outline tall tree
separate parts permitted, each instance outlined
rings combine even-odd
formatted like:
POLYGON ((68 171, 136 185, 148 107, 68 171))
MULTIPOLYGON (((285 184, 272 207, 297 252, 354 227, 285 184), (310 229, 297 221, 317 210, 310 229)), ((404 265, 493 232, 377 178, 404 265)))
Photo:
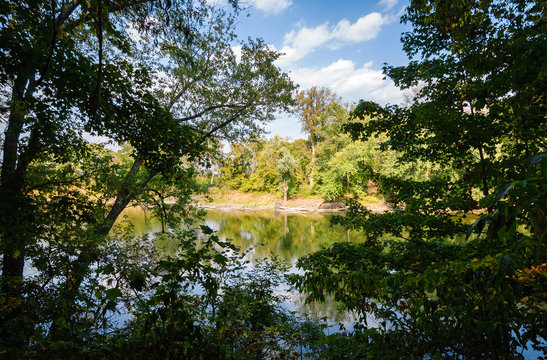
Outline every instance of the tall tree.
MULTIPOLYGON (((89 4, 83 1, 61 2, 39 1, 3 2, 0 8, 0 79, 2 83, 2 110, 7 123, 3 136, 0 190, 0 237, 3 260, 1 287, 3 308, 12 310, 2 312, 4 324, 18 317, 24 309, 22 296, 23 271, 28 251, 49 236, 36 220, 44 209, 54 209, 53 202, 38 204, 33 191, 41 186, 39 178, 30 177, 31 168, 46 158, 60 165, 78 154, 85 163, 88 152, 89 135, 102 136, 119 143, 129 143, 135 148, 132 165, 109 194, 114 198, 108 211, 90 223, 76 218, 87 231, 81 234, 89 240, 105 237, 120 213, 156 175, 177 173, 180 156, 197 156, 209 138, 217 136, 236 138, 260 130, 260 124, 272 119, 274 109, 287 107, 291 103, 293 84, 272 64, 279 54, 269 50, 260 40, 243 43, 240 61, 233 52, 233 22, 228 14, 212 7, 205 1, 150 1, 136 2, 100 0, 89 4)), ((77 291, 85 273, 97 253, 97 246, 75 246, 76 259, 66 266, 74 272, 67 280, 67 288, 77 291)), ((94 204, 90 199, 84 207, 94 204)))
POLYGON ((300 116, 302 123, 302 130, 308 133, 312 151, 310 164, 311 170, 308 176, 309 178, 310 187, 314 186, 313 169, 316 158, 316 144, 321 141, 320 132, 321 128, 325 126, 336 112, 338 106, 341 101, 337 95, 331 90, 327 88, 320 88, 315 86, 309 89, 299 92, 296 97, 297 105, 297 110, 300 116))

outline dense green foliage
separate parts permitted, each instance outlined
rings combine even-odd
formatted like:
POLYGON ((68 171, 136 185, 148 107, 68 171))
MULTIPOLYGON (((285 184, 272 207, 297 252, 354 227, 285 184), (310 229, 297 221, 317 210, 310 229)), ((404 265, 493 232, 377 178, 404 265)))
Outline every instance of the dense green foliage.
POLYGON ((462 177, 452 167, 436 165, 430 161, 416 159, 409 163, 397 162, 400 155, 396 150, 378 147, 386 138, 382 133, 352 141, 351 135, 344 132, 346 127, 365 126, 373 121, 368 117, 363 117, 357 124, 355 116, 351 119, 350 112, 341 104, 341 100, 329 89, 312 88, 298 94, 297 98, 302 130, 308 134, 308 138, 291 141, 275 137, 270 140, 255 138, 245 143, 232 143, 230 152, 224 156, 220 156, 222 164, 219 168, 220 178, 215 185, 245 191, 270 192, 284 195, 283 174, 276 170, 289 155, 298 163, 291 170, 291 176, 285 178, 291 183, 287 190, 289 196, 296 197, 318 196, 327 201, 343 200, 347 198, 368 200, 372 198, 377 201, 382 198, 388 203, 397 206, 400 201, 395 184, 389 183, 387 179, 395 178, 407 181, 423 181, 433 178, 442 180, 462 177))
POLYGON ((379 188, 388 190, 400 207, 389 213, 375 214, 355 202, 344 217, 336 217, 334 223, 366 232, 366 240, 360 245, 338 244, 301 259, 299 265, 306 273, 293 281, 313 299, 321 299, 330 294, 362 316, 352 336, 340 339, 361 358, 431 358, 494 359, 522 358, 522 349, 533 347, 545 353, 547 284, 546 259, 547 174, 545 104, 545 8, 543 2, 517 1, 507 2, 487 1, 474 2, 412 1, 402 19, 413 26, 413 30, 402 37, 404 49, 415 59, 404 67, 385 67, 386 74, 402 87, 420 86, 416 97, 408 107, 378 105, 364 100, 352 112, 352 119, 360 120, 344 126, 354 139, 369 139, 370 135, 386 136, 380 145, 381 149, 398 151, 398 162, 415 166, 421 161, 432 173, 420 180, 393 174, 374 174, 379 188), (456 214, 482 207, 482 217, 470 227, 463 222, 464 216, 456 214), (377 329, 366 320, 370 314, 382 321, 377 329))
MULTIPOLYGON (((142 265, 134 251, 147 243, 137 244, 130 250, 111 238, 113 225, 129 204, 141 203, 152 206, 162 221, 164 236, 174 236, 173 232, 190 213, 187 202, 189 194, 198 189, 192 179, 193 167, 208 166, 204 155, 219 138, 234 140, 261 131, 261 124, 272 119, 274 112, 292 105, 294 84, 272 63, 280 56, 258 40, 238 41, 233 34, 233 13, 238 11, 235 0, 232 8, 218 9, 203 1, 30 1, 0 2, 0 96, 2 116, 6 120, 1 143, 0 214, 0 252, 2 256, 2 276, 0 280, 0 353, 2 357, 54 358, 59 357, 139 357, 150 343, 165 341, 166 333, 154 333, 150 339, 141 334, 128 354, 120 348, 125 340, 109 346, 116 324, 111 322, 118 298, 137 289, 134 281, 152 286, 146 294, 134 294, 133 301, 142 295, 143 301, 151 301, 163 295, 160 290, 124 267, 136 268, 142 265), (124 152, 117 155, 104 146, 107 142, 123 145, 124 152), (241 45, 241 57, 235 56, 233 44, 241 45), (106 142, 99 146, 92 136, 98 136, 106 142)), ((198 278, 190 279, 198 284, 200 271, 212 275, 212 266, 222 266, 223 257, 210 257, 197 247, 192 265, 198 278)), ((189 303, 170 319, 186 326, 188 333, 180 346, 190 347, 195 318, 184 314, 193 306, 189 303)), ((157 277, 169 273, 169 266, 150 260, 157 277)), ((147 324, 143 314, 127 310, 133 315, 147 324)), ((207 290, 213 299, 216 295, 212 288, 207 290)))
POLYGON ((379 138, 371 138, 361 141, 351 141, 350 135, 342 133, 342 127, 349 122, 349 115, 347 110, 340 106, 336 114, 318 130, 313 148, 311 141, 302 139, 290 141, 275 137, 271 139, 254 139, 245 143, 232 143, 230 152, 225 156, 219 169, 220 177, 214 185, 244 191, 267 192, 279 194, 282 198, 284 193, 283 180, 288 183, 287 193, 291 197, 319 196, 329 202, 346 198, 362 198, 372 194, 376 196, 382 196, 390 201, 390 189, 381 189, 379 195, 374 174, 386 176, 392 174, 407 175, 411 178, 424 180, 429 169, 420 163, 409 165, 397 165, 398 154, 393 151, 383 151, 377 148, 379 138), (291 170, 288 172, 280 171, 281 168, 291 170), (314 179, 311 187, 310 179, 314 179))
POLYGON ((408 106, 382 106, 364 101, 349 110, 331 90, 316 87, 294 94, 295 86, 273 63, 280 55, 256 39, 241 43, 241 57, 234 53, 233 13, 239 12, 237 1, 230 1, 231 8, 217 9, 207 1, 0 1, 0 110, 6 122, 1 141, 0 208, 0 356, 8 358, 238 359, 335 358, 431 358, 494 359, 521 358, 522 349, 530 346, 546 352, 547 220, 547 126, 545 121, 546 25, 543 1, 412 1, 401 21, 414 26, 401 40, 412 61, 405 67, 385 66, 385 72, 399 87, 416 89, 416 96, 408 106), (284 309, 275 289, 284 281, 287 266, 275 258, 258 262, 252 269, 241 250, 206 227, 195 228, 200 213, 190 206, 190 196, 203 190, 194 174, 220 171, 222 185, 248 191, 278 192, 286 199, 295 195, 318 195, 327 200, 354 199, 344 217, 335 217, 332 223, 365 233, 361 243, 340 242, 298 260, 302 272, 289 278, 311 301, 333 297, 360 317, 350 331, 327 335, 319 324, 298 317, 284 309), (261 139, 262 124, 295 104, 308 140, 261 139), (161 223, 160 233, 136 238, 122 215, 129 204, 151 209, 161 223), (363 207, 358 200, 376 190, 395 210, 378 215, 363 207), (231 151, 224 159, 219 154, 220 140, 232 141, 231 151), (470 226, 464 221, 469 210, 478 210, 480 218, 470 226), (117 152, 108 149, 107 141, 123 148, 117 152), (91 140, 94 135, 106 140, 104 145, 91 140), (168 244, 170 251, 162 251, 158 244, 168 244))

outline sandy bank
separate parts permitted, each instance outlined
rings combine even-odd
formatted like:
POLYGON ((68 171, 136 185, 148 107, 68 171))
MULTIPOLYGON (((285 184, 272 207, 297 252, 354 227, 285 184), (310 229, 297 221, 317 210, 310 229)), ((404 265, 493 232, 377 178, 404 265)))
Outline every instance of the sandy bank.
MULTIPOLYGON (((260 211, 264 210, 290 212, 345 212, 346 206, 342 203, 329 203, 321 199, 313 198, 300 198, 290 199, 286 202, 271 194, 266 194, 246 193, 234 191, 219 193, 208 196, 198 196, 195 199, 199 207, 206 209, 214 209, 220 211, 260 211)), ((391 210, 388 206, 382 203, 373 203, 369 204, 362 204, 374 212, 383 212, 391 210)))

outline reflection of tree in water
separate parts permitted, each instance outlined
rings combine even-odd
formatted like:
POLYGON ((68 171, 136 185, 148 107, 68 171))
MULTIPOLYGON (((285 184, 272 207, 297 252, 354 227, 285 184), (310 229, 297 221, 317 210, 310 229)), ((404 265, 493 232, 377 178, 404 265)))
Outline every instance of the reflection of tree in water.
POLYGON ((349 312, 342 306, 338 303, 336 303, 332 297, 328 296, 326 297, 324 302, 317 302, 305 303, 306 296, 300 293, 290 294, 290 301, 295 304, 298 309, 298 313, 303 316, 312 316, 317 319, 327 319, 331 322, 336 322, 346 324, 350 324, 354 323, 356 319, 353 313, 349 312))
POLYGON ((343 229, 339 227, 330 227, 329 222, 330 215, 314 214, 305 215, 288 213, 264 212, 221 212, 209 211, 206 217, 206 224, 217 230, 220 236, 233 239, 235 244, 243 249, 250 247, 255 247, 252 257, 257 258, 266 257, 273 253, 288 261, 292 261, 299 257, 336 242, 343 242, 348 241, 348 236, 352 239, 358 239, 357 233, 352 237, 343 229))
MULTIPOLYGON (((204 220, 204 224, 215 230, 220 237, 233 239, 234 244, 244 250, 253 247, 254 249, 249 255, 251 259, 268 257, 272 255, 276 255, 292 264, 300 257, 318 250, 335 242, 346 242, 350 238, 354 241, 359 241, 359 233, 353 231, 349 232, 340 227, 330 227, 329 222, 330 215, 320 214, 298 214, 267 211, 261 212, 247 212, 237 211, 227 212, 209 211, 204 220)), ((169 255, 174 253, 178 247, 178 242, 174 239, 161 234, 153 234, 160 230, 158 221, 151 217, 146 217, 141 208, 131 208, 126 210, 127 222, 131 225, 136 236, 147 236, 153 238, 154 244, 160 254, 169 255)), ((338 306, 331 298, 322 303, 316 302, 305 304, 305 295, 291 292, 288 300, 302 316, 311 316, 318 319, 327 318, 331 324, 336 321, 348 325, 354 321, 352 314, 338 308, 338 306)))
MULTIPOLYGON (((359 233, 352 231, 347 231, 339 226, 331 227, 329 223, 330 215, 322 214, 313 214, 285 213, 268 211, 254 212, 233 211, 229 212, 209 211, 205 218, 204 224, 210 227, 222 237, 233 239, 234 243, 243 250, 253 247, 254 251, 250 254, 250 258, 261 258, 270 256, 272 253, 288 261, 292 262, 301 256, 305 255, 336 242, 359 241, 359 233)), ((141 207, 125 209, 124 215, 133 228, 134 235, 138 236, 159 231, 159 222, 147 213, 146 216, 141 207)), ((168 253, 171 245, 158 240, 158 246, 168 253)))

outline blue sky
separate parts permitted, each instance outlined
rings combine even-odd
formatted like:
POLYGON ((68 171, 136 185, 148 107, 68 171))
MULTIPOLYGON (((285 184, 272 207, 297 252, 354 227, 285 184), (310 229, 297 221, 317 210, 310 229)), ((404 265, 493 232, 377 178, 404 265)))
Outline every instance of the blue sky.
MULTIPOLYGON (((350 104, 362 99, 371 100, 384 104, 389 103, 396 104, 401 103, 403 96, 390 80, 383 80, 382 65, 386 63, 393 65, 404 65, 408 61, 400 43, 400 34, 410 28, 400 24, 399 20, 407 0, 378 0, 374 1, 358 0, 327 1, 323 0, 246 0, 250 8, 238 18, 237 31, 241 39, 260 37, 277 50, 285 54, 278 61, 278 67, 289 73, 294 82, 300 85, 300 89, 305 89, 315 85, 329 87, 350 104)), ((280 114, 277 120, 267 126, 270 136, 275 134, 285 137, 295 138, 304 136, 300 131, 300 125, 296 117, 286 114, 280 114)), ((218 3, 224 0, 211 0, 218 3)))

